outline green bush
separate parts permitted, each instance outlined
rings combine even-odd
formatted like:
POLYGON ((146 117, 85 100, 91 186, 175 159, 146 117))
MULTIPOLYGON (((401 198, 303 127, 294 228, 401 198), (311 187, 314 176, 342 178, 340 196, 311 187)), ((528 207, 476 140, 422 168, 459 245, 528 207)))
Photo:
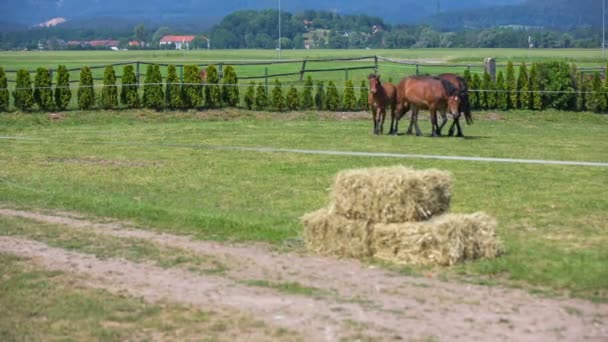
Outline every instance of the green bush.
POLYGON ((580 73, 577 74, 576 83, 577 92, 576 97, 576 110, 579 111, 585 111, 586 109, 586 93, 587 89, 586 84, 583 73, 578 72, 580 73))
POLYGON ((353 111, 357 109, 357 101, 355 93, 354 88, 353 82, 350 80, 346 80, 345 83, 345 88, 343 96, 342 106, 344 110, 349 111, 353 111))
POLYGON ((244 98, 245 105, 247 109, 252 110, 254 107, 256 97, 255 94, 255 83, 254 81, 250 81, 245 93, 244 98))
POLYGON ((531 98, 529 90, 530 81, 529 83, 529 77, 526 64, 522 63, 520 66, 517 84, 517 90, 519 94, 518 99, 518 108, 523 109, 530 109, 530 104, 531 98))
POLYGON ((607 105, 606 97, 604 93, 604 88, 600 76, 597 71, 593 76, 591 86, 591 92, 589 97, 587 101, 587 106, 588 110, 597 113, 602 113, 606 111, 607 105))
POLYGON ((227 66, 224 70, 224 76, 222 80, 223 85, 221 89, 222 102, 226 105, 232 107, 236 107, 239 103, 239 95, 238 80, 236 72, 233 66, 227 66))
POLYGON ((219 75, 217 69, 214 65, 209 65, 206 70, 207 76, 206 84, 204 88, 205 98, 205 105, 212 108, 219 107, 221 106, 221 94, 219 86, 219 75))
POLYGON ((301 104, 301 108, 305 110, 312 109, 314 105, 314 100, 312 95, 313 87, 313 83, 311 75, 307 76, 306 80, 304 84, 304 88, 301 93, 302 95, 301 104))
POLYGON ((135 73, 133 65, 128 65, 123 68, 123 75, 121 81, 121 87, 120 100, 122 104, 129 108, 139 108, 140 102, 138 91, 137 77, 135 73))
POLYGON ((142 100, 144 107, 152 109, 161 110, 164 106, 165 100, 164 93, 162 87, 162 75, 161 77, 159 66, 150 64, 147 68, 144 83, 144 91, 142 100))
POLYGON ((360 95, 358 101, 358 109, 365 111, 369 110, 368 95, 367 82, 363 79, 360 86, 360 95))
POLYGON ((518 99, 517 88, 517 81, 515 77, 514 65, 510 60, 507 65, 506 80, 506 88, 508 99, 507 97, 509 109, 517 108, 518 99))
POLYGON ((118 107, 118 90, 116 84, 116 77, 115 72, 112 66, 107 66, 104 71, 104 75, 102 91, 101 96, 101 108, 106 109, 114 109, 118 107))
POLYGON ((498 72, 496 83, 496 88, 497 92, 496 97, 496 107, 501 110, 508 110, 508 105, 507 94, 505 90, 506 86, 505 85, 504 74, 502 70, 498 72))
POLYGON ((341 104, 340 96, 334 82, 333 81, 329 81, 328 86, 326 97, 326 104, 327 110, 334 111, 340 110, 341 104))
POLYGON ((319 110, 323 110, 326 109, 326 96, 324 88, 324 84, 323 81, 317 81, 316 92, 314 100, 316 108, 319 110))
POLYGON ((285 110, 286 105, 285 102, 285 98, 283 94, 281 82, 277 79, 275 79, 274 86, 272 91, 271 102, 271 106, 272 110, 281 112, 285 110))
POLYGON ((8 87, 8 81, 4 70, 1 66, 0 69, 0 111, 8 111, 10 105, 10 101, 8 87))
POLYGON ((34 105, 34 100, 32 88, 32 84, 29 72, 24 69, 20 69, 17 73, 16 85, 13 94, 15 107, 23 111, 28 111, 32 109, 34 105))
POLYGON ((176 68, 174 65, 169 65, 167 70, 168 70, 166 81, 166 101, 167 107, 174 110, 182 108, 182 95, 181 84, 177 75, 176 68))
POLYGON ((481 87, 481 80, 478 74, 473 74, 471 78, 471 80, 469 84, 470 95, 469 97, 471 108, 478 109, 482 108, 481 107, 480 99, 481 97, 481 92, 479 91, 481 87))
POLYGON ((289 89, 287 93, 286 100, 286 105, 287 109, 294 111, 294 110, 298 110, 300 107, 300 99, 299 94, 295 86, 293 84, 289 89))
POLYGON ((35 103, 37 104, 39 109, 43 111, 48 111, 54 109, 54 104, 52 91, 51 84, 51 77, 50 72, 47 68, 38 67, 36 73, 34 83, 34 90, 33 94, 35 103))
POLYGON ((573 110, 576 106, 576 100, 572 70, 569 64, 565 62, 549 62, 540 64, 541 88, 546 92, 543 97, 543 100, 546 105, 555 109, 562 110, 573 110))
POLYGON ((57 109, 61 111, 66 110, 69 105, 72 95, 70 88, 69 81, 69 73, 67 69, 64 65, 59 65, 57 70, 57 74, 55 90, 54 95, 55 105, 57 109))
POLYGON ((480 107, 484 109, 492 109, 496 108, 496 93, 494 84, 489 73, 485 71, 484 73, 480 89, 481 91, 479 95, 480 103, 480 107))
POLYGON ((543 99, 541 91, 541 85, 539 71, 539 67, 537 63, 533 63, 531 67, 529 79, 529 88, 532 92, 530 94, 530 102, 529 107, 534 110, 541 110, 543 107, 543 99))
POLYGON ((95 94, 93 86, 93 79, 92 74, 89 67, 82 67, 80 73, 80 79, 79 86, 77 94, 78 100, 78 108, 82 110, 86 110, 90 109, 94 106, 95 102, 95 94))
POLYGON ((185 108, 196 108, 201 104, 203 99, 203 95, 201 81, 198 66, 194 65, 185 65, 184 68, 184 83, 182 86, 182 103, 185 108))
POLYGON ((256 90, 255 101, 255 109, 258 110, 263 110, 267 109, 268 105, 268 97, 265 86, 260 82, 257 86, 256 90))

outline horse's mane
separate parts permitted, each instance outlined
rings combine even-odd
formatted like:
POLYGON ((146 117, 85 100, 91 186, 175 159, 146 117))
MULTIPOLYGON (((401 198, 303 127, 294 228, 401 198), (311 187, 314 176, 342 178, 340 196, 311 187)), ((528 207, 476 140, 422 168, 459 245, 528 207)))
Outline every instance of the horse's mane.
POLYGON ((457 96, 461 97, 461 94, 459 90, 453 84, 446 80, 441 78, 435 77, 435 79, 440 80, 442 84, 448 95, 449 96, 457 96))

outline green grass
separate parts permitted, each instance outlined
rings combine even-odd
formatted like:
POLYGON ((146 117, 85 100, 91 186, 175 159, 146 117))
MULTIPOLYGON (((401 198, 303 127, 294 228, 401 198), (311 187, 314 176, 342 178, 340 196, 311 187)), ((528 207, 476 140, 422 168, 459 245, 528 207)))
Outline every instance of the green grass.
MULTIPOLYGON (((104 217, 132 220, 151 229, 190 234, 202 239, 280 242, 298 237, 301 231, 300 216, 327 204, 327 190, 334 174, 342 169, 402 164, 418 168, 448 169, 455 177, 452 212, 484 211, 499 219, 499 236, 505 241, 508 252, 503 258, 460 266, 461 274, 488 276, 492 281, 518 283, 543 287, 601 300, 608 299, 608 251, 605 247, 608 242, 608 200, 608 173, 606 168, 569 166, 335 156, 223 151, 202 146, 237 146, 432 154, 488 157, 608 162, 607 116, 584 113, 554 112, 509 112, 500 114, 502 120, 493 120, 478 113, 476 124, 464 127, 468 139, 372 136, 370 120, 341 120, 332 118, 341 115, 326 113, 274 114, 230 110, 209 112, 161 113, 142 111, 97 112, 69 112, 65 120, 50 122, 44 114, 6 114, 0 116, 0 135, 42 139, 38 140, 0 140, 0 197, 4 205, 28 208, 66 209, 104 217)), ((423 132, 429 133, 429 121, 420 121, 423 132)))
POLYGON ((60 272, 40 270, 29 261, 0 253, 0 341, 47 341, 68 340, 91 341, 156 340, 199 340, 203 337, 212 340, 256 332, 271 339, 292 334, 283 330, 268 327, 248 316, 242 314, 229 312, 202 311, 191 307, 165 304, 149 304, 138 298, 112 294, 106 291, 75 286, 79 280, 75 276, 60 272))

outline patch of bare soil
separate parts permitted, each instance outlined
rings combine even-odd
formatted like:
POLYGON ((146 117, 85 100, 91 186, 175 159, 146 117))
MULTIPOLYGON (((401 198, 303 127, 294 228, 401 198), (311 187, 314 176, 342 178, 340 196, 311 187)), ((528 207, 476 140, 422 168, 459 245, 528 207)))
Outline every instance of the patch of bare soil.
POLYGON ((537 297, 521 290, 496 287, 487 287, 406 276, 385 270, 370 267, 353 260, 339 260, 293 252, 279 252, 263 244, 234 245, 192 240, 187 237, 142 230, 121 222, 97 223, 66 213, 46 214, 0 208, 0 215, 25 218, 119 237, 144 239, 154 243, 188 250, 198 254, 219 260, 230 269, 222 275, 200 275, 181 269, 162 269, 156 266, 115 259, 99 260, 92 256, 49 247, 38 242, 6 237, 0 238, 0 252, 33 258, 46 268, 85 274, 92 278, 88 285, 143 297, 150 301, 166 300, 203 307, 223 307, 251 313, 272 325, 300 332, 308 339, 330 341, 355 338, 359 333, 381 340, 434 338, 451 341, 498 341, 502 340, 529 341, 559 340, 570 341, 608 341, 608 304, 595 303, 574 299, 556 299, 537 297), (273 283, 291 283, 322 290, 322 294, 302 295, 280 292, 275 289, 245 285, 252 280, 263 280, 273 283))

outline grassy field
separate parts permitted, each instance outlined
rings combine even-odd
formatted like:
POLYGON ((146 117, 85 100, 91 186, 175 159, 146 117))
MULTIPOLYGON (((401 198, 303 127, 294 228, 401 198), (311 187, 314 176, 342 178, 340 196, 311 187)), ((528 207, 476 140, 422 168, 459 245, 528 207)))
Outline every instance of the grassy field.
MULTIPOLYGON (((300 215, 327 205, 327 190, 335 173, 343 169, 401 164, 419 168, 437 168, 451 171, 456 179, 452 212, 484 211, 499 219, 499 234, 509 250, 504 257, 441 270, 441 274, 471 277, 476 281, 505 283, 543 288, 601 300, 608 300, 608 252, 605 247, 608 242, 608 200, 608 173, 605 168, 589 167, 335 156, 229 151, 216 150, 214 146, 264 147, 493 157, 608 162, 607 116, 584 113, 544 112, 511 112, 489 115, 478 113, 476 124, 464 128, 469 139, 371 136, 371 123, 359 116, 315 112, 282 114, 258 113, 237 110, 165 113, 138 110, 110 112, 68 112, 63 120, 50 122, 45 114, 0 114, 0 135, 19 139, 0 139, 0 205, 13 207, 70 210, 97 216, 131 220, 150 229, 188 234, 204 239, 271 242, 277 245, 300 236, 300 215)), ((429 132, 429 122, 425 121, 420 124, 425 133, 429 132)))

